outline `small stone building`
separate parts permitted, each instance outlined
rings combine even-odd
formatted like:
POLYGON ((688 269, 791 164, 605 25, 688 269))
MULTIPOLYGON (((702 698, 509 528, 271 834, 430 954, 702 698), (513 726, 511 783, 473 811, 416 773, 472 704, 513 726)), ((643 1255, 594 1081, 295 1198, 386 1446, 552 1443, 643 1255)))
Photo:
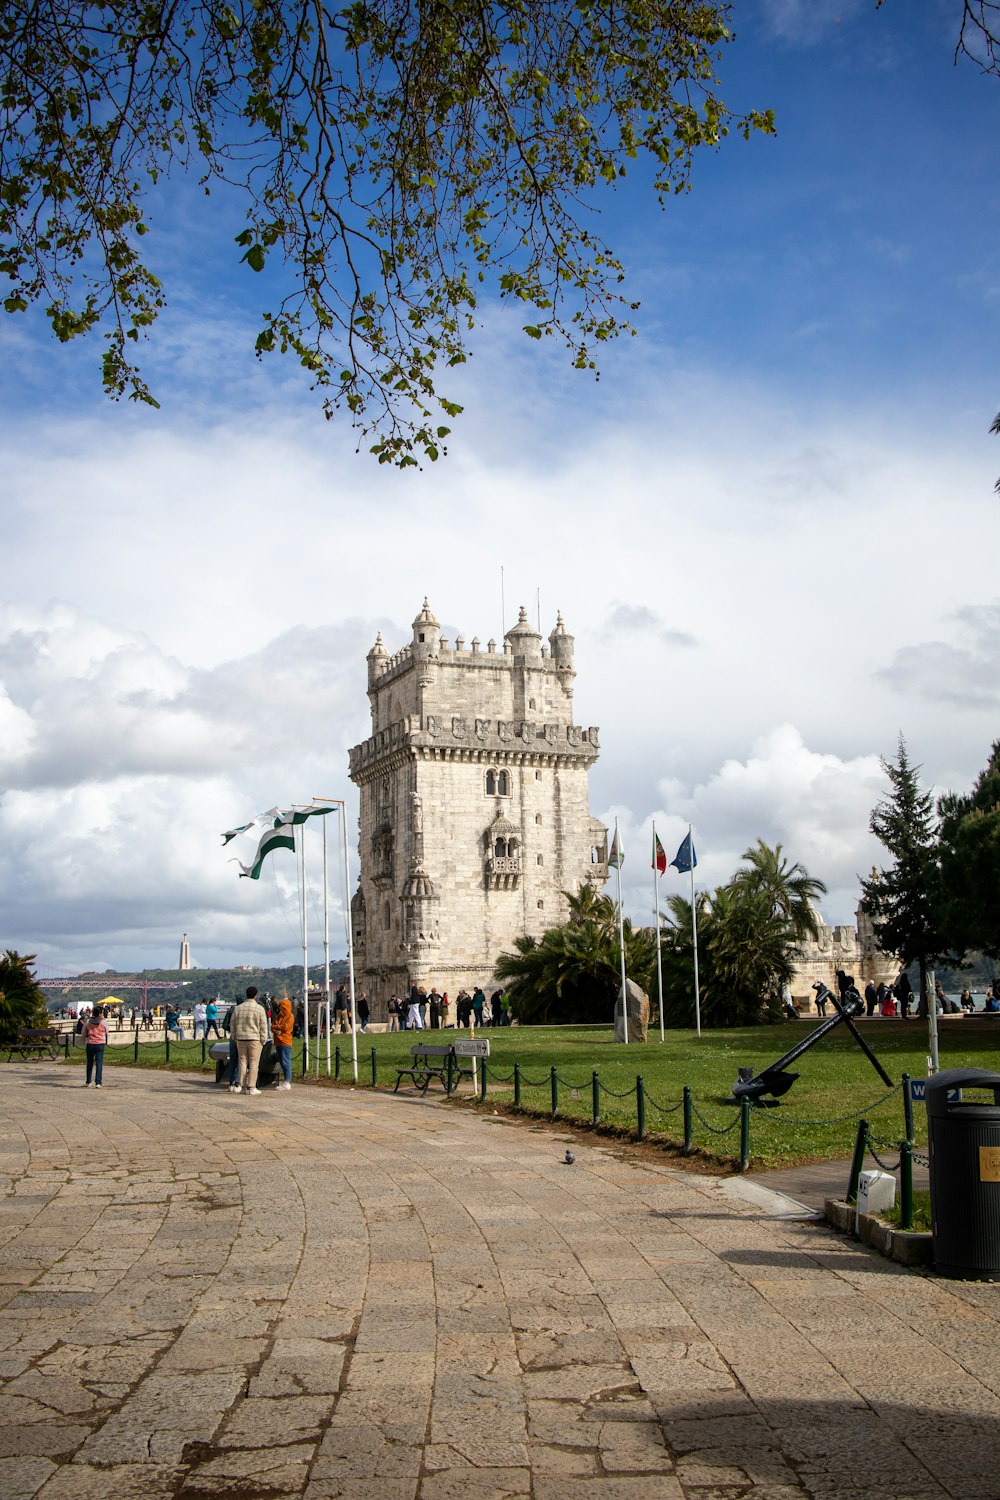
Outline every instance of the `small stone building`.
POLYGON ((607 829, 589 813, 588 774, 599 753, 598 729, 573 724, 574 642, 559 615, 547 642, 530 624, 524 607, 498 652, 495 640, 449 643, 425 600, 408 644, 390 656, 379 635, 367 658, 373 733, 350 751, 350 776, 360 790, 360 877, 352 908, 356 980, 380 1018, 390 993, 404 994, 413 983, 455 994, 461 986, 494 988, 494 963, 521 935, 539 936, 569 915, 564 891, 575 893, 586 881, 601 889, 607 878, 607 829))

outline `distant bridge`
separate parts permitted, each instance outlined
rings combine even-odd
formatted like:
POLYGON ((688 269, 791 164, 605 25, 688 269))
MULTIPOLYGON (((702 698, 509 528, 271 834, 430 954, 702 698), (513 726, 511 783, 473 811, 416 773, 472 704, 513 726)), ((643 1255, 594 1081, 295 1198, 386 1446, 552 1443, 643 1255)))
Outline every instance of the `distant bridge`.
POLYGON ((115 994, 119 991, 138 990, 142 992, 141 1009, 147 1010, 147 992, 186 987, 193 981, 158 981, 134 978, 130 979, 119 979, 112 975, 104 976, 39 978, 35 980, 40 989, 53 990, 102 990, 107 994, 115 994))

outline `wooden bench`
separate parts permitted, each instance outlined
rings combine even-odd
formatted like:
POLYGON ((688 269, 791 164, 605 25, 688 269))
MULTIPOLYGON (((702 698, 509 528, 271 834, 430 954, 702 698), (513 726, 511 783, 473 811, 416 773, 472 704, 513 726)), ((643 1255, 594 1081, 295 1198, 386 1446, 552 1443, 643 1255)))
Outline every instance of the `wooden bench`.
POLYGON ((472 1069, 468 1059, 457 1056, 452 1045, 415 1044, 411 1049, 411 1066, 398 1068, 394 1092, 398 1090, 403 1079, 409 1077, 417 1088, 425 1095, 433 1079, 437 1079, 448 1093, 454 1089, 462 1077, 472 1078, 472 1069))
POLYGON ((62 1042, 62 1036, 59 1030, 54 1028, 19 1028, 17 1036, 10 1049, 7 1061, 11 1061, 16 1051, 26 1060, 32 1057, 47 1057, 54 1060, 60 1053, 62 1042))

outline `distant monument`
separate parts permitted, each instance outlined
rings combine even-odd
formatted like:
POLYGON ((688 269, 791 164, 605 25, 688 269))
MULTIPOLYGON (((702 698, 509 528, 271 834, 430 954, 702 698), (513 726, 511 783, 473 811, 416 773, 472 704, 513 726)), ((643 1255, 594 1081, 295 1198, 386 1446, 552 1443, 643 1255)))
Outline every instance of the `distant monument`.
POLYGON ((184 932, 180 947, 180 954, 179 969, 183 971, 191 970, 190 952, 189 947, 188 936, 184 932))
POLYGON ((357 983, 380 1006, 391 993, 403 994, 414 984, 447 991, 452 1003, 460 986, 495 988, 494 965, 523 935, 537 937, 569 916, 564 891, 575 893, 587 881, 600 890, 607 878, 607 829, 589 813, 588 773, 599 752, 598 729, 573 724, 574 641, 559 615, 546 644, 523 609, 498 650, 492 638, 483 652, 476 637, 468 648, 460 635, 451 647, 426 601, 413 623, 412 641, 390 656, 379 635, 367 658, 373 733, 350 751, 350 778, 360 789, 360 878, 351 906, 357 983))

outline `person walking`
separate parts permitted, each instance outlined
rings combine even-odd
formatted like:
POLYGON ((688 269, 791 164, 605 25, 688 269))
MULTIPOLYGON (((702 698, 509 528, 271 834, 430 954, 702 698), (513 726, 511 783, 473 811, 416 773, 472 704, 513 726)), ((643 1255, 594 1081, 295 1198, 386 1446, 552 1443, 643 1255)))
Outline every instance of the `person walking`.
POLYGON ((205 1027, 204 1034, 207 1041, 210 1030, 214 1030, 216 1037, 221 1039, 218 1021, 218 1008, 217 1004, 214 1000, 210 1000, 206 1003, 205 1010, 205 1027))
POLYGON ((291 1059, 294 1024, 294 1011, 290 1000, 285 996, 278 1005, 271 1022, 272 1038, 277 1058, 284 1077, 277 1087, 284 1089, 291 1089, 291 1059))
POLYGON ((474 1024, 476 1029, 480 1029, 483 1024, 483 1015, 485 1003, 485 997, 484 992, 481 986, 477 985, 473 993, 472 1000, 472 1010, 474 1018, 474 1024))
POLYGON ((259 1062, 264 1043, 268 1040, 268 1025, 266 1011, 257 1001, 258 992, 256 986, 248 986, 244 1000, 235 1007, 231 1022, 231 1038, 236 1041, 242 1083, 230 1092, 241 1092, 245 1095, 257 1095, 259 1091, 256 1086, 259 1062))
POLYGON ((387 1019, 389 1032, 394 1032, 399 1030, 399 1000, 394 994, 389 997, 387 1004, 387 1019))
POLYGON ((370 1018, 370 1007, 366 992, 362 991, 358 997, 357 1006, 357 1013, 359 1030, 363 1032, 367 1031, 370 1018))
MULTIPOLYGON (((193 1010, 193 1036, 196 1041, 202 1029, 206 1027, 206 1016, 207 1008, 204 1000, 200 999, 196 1003, 193 1010)), ((207 1039, 207 1030, 205 1030, 205 1035, 207 1039)))
POLYGON ((85 1087, 90 1087, 93 1079, 94 1086, 100 1089, 103 1085, 102 1079, 104 1050, 108 1040, 108 1031, 101 1008, 97 1006, 83 1024, 82 1035, 86 1050, 86 1078, 85 1087))

